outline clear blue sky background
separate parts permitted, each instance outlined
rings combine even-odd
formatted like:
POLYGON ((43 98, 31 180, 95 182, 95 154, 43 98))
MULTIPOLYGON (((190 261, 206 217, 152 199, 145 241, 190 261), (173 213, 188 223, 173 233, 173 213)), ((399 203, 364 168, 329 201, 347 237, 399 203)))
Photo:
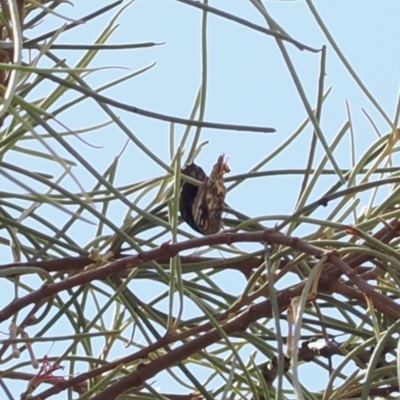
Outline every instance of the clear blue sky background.
MULTIPOLYGON (((205 120, 210 121, 276 127, 276 134, 257 134, 209 129, 202 129, 202 141, 209 141, 196 161, 208 172, 218 156, 223 152, 230 157, 231 175, 245 173, 290 136, 307 116, 296 89, 274 39, 258 32, 211 14, 208 26, 208 82, 205 120)), ((161 46, 137 50, 103 51, 94 61, 90 67, 121 66, 135 71, 156 62, 152 70, 103 93, 119 101, 161 113, 188 118, 201 81, 201 11, 173 0, 136 0, 118 19, 118 26, 108 43, 166 42, 161 46)), ((400 57, 398 42, 398 20, 400 5, 398 1, 319 1, 313 2, 337 43, 361 79, 390 118, 394 116, 399 91, 400 57)), ((358 158, 376 139, 376 135, 363 113, 362 108, 370 115, 382 134, 389 132, 389 127, 350 76, 324 37, 304 1, 267 1, 264 5, 277 22, 293 37, 305 44, 317 48, 328 45, 325 87, 333 87, 323 110, 321 126, 329 143, 347 120, 345 104, 348 100, 352 115, 358 158)), ((251 216, 292 213, 300 188, 301 178, 277 176, 250 180, 230 192, 227 201, 233 207, 251 216)), ((100 171, 104 171, 121 151, 127 138, 114 124, 83 136, 86 141, 101 148, 93 148, 72 137, 68 140, 100 171)), ((164 161, 169 163, 169 124, 116 110, 121 119, 148 148, 164 161)), ((163 170, 130 142, 122 157, 116 184, 123 185, 164 174, 163 170)), ((321 55, 299 50, 288 42, 286 45, 311 106, 316 104, 320 59, 321 55)), ((292 145, 263 169, 305 168, 312 129, 309 125, 292 145)), ((60 115, 59 119, 72 130, 106 122, 108 118, 90 99, 73 110, 60 115)), ((115 13, 114 9, 94 21, 60 35, 56 43, 92 43, 115 13)), ((250 2, 243 0, 212 0, 210 5, 265 26, 263 18, 250 2)), ((36 171, 52 171, 57 177, 63 170, 53 164, 17 154, 6 159, 36 171)), ((57 8, 58 12, 75 19, 95 10, 93 1, 83 1, 57 8)), ((127 72, 119 69, 106 69, 91 74, 89 81, 95 88, 127 72)), ((336 150, 335 155, 340 167, 351 167, 349 135, 336 150)), ((25 34, 30 38, 62 25, 64 21, 53 16, 44 24, 25 34)), ((92 237, 93 229, 78 224, 71 231, 84 246, 92 237)), ((85 189, 91 188, 96 180, 78 168, 74 171, 85 189)), ((71 67, 84 52, 56 51, 60 58, 66 58, 71 67)), ((336 179, 327 177, 323 179, 311 199, 316 200, 336 179)), ((120 205, 112 209, 117 225, 122 224, 127 208, 120 205)), ((302 383, 320 389, 316 377, 306 373, 301 376, 302 383)), ((168 381, 158 377, 156 385, 164 392, 175 392, 168 381)), ((53 210, 51 216, 54 223, 64 223, 68 216, 53 210)), ((44 84, 31 98, 47 95, 44 84)), ((230 290, 238 294, 244 281, 240 280, 230 290)), ((11 261, 11 253, 4 251, 1 259, 4 263, 11 261)), ((80 190, 70 178, 67 186, 76 192, 80 190)), ((107 5, 110 1, 96 1, 96 8, 107 5)), ((176 125, 178 139, 185 127, 176 125)), ((324 153, 319 143, 317 162, 324 153)), ((76 95, 69 94, 58 105, 76 95)), ((12 287, 7 284, 8 293, 12 296, 12 287)), ((1 328, 4 332, 8 327, 3 324, 1 328)), ((43 148, 32 143, 32 148, 43 148)))

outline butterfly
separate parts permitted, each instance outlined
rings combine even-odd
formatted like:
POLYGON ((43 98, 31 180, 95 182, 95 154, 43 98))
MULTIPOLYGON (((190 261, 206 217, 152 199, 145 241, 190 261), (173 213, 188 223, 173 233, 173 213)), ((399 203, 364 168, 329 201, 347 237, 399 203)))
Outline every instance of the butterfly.
POLYGON ((187 175, 201 182, 200 187, 183 181, 182 180, 179 201, 179 209, 182 219, 193 229, 199 233, 206 235, 213 234, 219 232, 221 228, 222 213, 226 194, 226 189, 224 183, 224 174, 230 171, 226 161, 224 155, 220 155, 208 178, 203 169, 197 165, 193 163, 186 166, 181 171, 182 174, 187 175))

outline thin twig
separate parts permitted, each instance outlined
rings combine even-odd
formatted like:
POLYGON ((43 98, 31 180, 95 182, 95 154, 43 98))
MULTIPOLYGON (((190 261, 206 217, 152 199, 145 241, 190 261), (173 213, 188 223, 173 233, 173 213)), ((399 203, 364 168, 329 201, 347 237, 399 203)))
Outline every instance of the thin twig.
POLYGON ((316 53, 320 51, 320 49, 316 49, 309 46, 305 45, 298 41, 288 36, 253 23, 249 21, 213 7, 201 2, 197 1, 189 0, 175 0, 177 1, 208 12, 212 13, 221 17, 238 23, 242 25, 263 33, 274 37, 291 43, 301 50, 307 50, 311 52, 316 53))
POLYGON ((100 102, 140 115, 150 118, 166 121, 183 125, 194 126, 206 128, 211 128, 224 130, 241 131, 264 133, 273 133, 277 131, 273 128, 269 127, 228 124, 191 120, 154 112, 125 104, 94 92, 84 87, 75 84, 67 80, 58 77, 54 75, 40 72, 38 75, 64 86, 77 91, 100 102))

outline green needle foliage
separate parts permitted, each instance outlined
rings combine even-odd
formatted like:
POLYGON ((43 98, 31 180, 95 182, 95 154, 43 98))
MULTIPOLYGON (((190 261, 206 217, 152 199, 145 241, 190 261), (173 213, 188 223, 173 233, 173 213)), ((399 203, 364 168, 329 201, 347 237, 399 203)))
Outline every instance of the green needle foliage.
MULTIPOLYGON (((0 240, 1 248, 0 283, 2 303, 0 310, 0 399, 167 399, 176 400, 203 399, 340 399, 397 398, 399 390, 399 365, 400 276, 399 247, 400 240, 399 175, 391 159, 398 151, 398 103, 395 119, 390 119, 342 53, 311 0, 304 1, 330 47, 314 48, 288 35, 260 0, 249 0, 265 25, 259 25, 209 5, 207 1, 174 0, 183 7, 192 6, 201 16, 201 84, 188 117, 157 113, 119 100, 115 90, 151 72, 156 62, 127 73, 126 66, 98 65, 99 56, 125 50, 137 57, 164 42, 110 43, 114 31, 133 2, 115 1, 102 8, 90 1, 91 12, 72 21, 64 1, 0 0, 0 100, 0 240), (255 160, 251 170, 225 176, 226 198, 220 234, 198 235, 185 224, 179 210, 182 183, 194 189, 203 183, 182 173, 181 167, 194 161, 205 148, 204 128, 263 134, 275 132, 275 127, 241 125, 207 120, 208 72, 208 51, 212 38, 207 35, 210 15, 256 31, 277 44, 305 110, 305 120, 263 158, 255 160), (371 123, 378 136, 358 159, 355 155, 358 133, 347 104, 347 116, 333 138, 327 138, 321 122, 332 89, 325 84, 327 56, 334 52, 390 130, 383 133, 371 123), (250 216, 230 204, 230 194, 245 183, 276 177, 300 177, 300 190, 291 192, 294 208, 281 215, 262 214, 250 216), (165 157, 158 156, 125 121, 125 115, 137 115, 169 123, 165 157), (315 104, 307 98, 290 48, 319 60, 315 104), (308 153, 302 155, 303 169, 273 169, 270 163, 287 152, 308 128, 312 133, 308 153), (114 155, 85 139, 84 134, 101 132, 106 127, 124 135, 125 147, 114 155), (99 20, 105 25, 92 43, 65 43, 63 34, 99 20), (102 121, 89 125, 80 109, 90 101, 102 115, 102 121), (351 167, 342 168, 338 159, 338 148, 350 137, 351 167), (132 160, 128 183, 124 179, 124 156, 127 146, 134 147, 139 160, 132 160), (141 159, 146 159, 156 170, 145 180, 134 175, 141 159), (92 75, 111 73, 106 83, 93 86, 92 75), (84 150, 94 150, 103 163, 94 165, 84 150), (321 194, 320 182, 329 175, 332 185, 321 194), (56 21, 57 28, 38 34, 48 21, 56 21), (304 375, 317 377, 317 389, 304 375), (322 159, 316 149, 323 149, 322 159)), ((253 202, 262 204, 266 198, 246 194, 253 202)), ((203 215, 195 221, 208 221, 203 215)))

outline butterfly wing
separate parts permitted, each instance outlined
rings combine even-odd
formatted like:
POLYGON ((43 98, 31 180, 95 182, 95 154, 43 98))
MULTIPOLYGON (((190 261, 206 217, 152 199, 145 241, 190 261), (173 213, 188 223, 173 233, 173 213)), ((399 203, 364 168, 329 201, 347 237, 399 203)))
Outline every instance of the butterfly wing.
POLYGON ((192 163, 182 170, 182 174, 190 176, 200 181, 200 186, 193 185, 187 182, 182 182, 179 203, 179 209, 183 220, 194 230, 205 235, 213 234, 219 232, 221 228, 222 213, 226 191, 224 183, 224 173, 229 172, 229 168, 223 155, 218 158, 218 159, 211 172, 210 177, 207 177, 202 168, 192 163))
MULTIPOLYGON (((199 187, 190 183, 182 181, 181 186, 179 201, 179 211, 182 218, 192 229, 199 233, 203 233, 199 228, 196 223, 193 214, 193 206, 199 190, 199 187)), ((207 178, 206 174, 202 168, 193 163, 186 166, 181 172, 182 174, 187 175, 202 182, 207 178)))

